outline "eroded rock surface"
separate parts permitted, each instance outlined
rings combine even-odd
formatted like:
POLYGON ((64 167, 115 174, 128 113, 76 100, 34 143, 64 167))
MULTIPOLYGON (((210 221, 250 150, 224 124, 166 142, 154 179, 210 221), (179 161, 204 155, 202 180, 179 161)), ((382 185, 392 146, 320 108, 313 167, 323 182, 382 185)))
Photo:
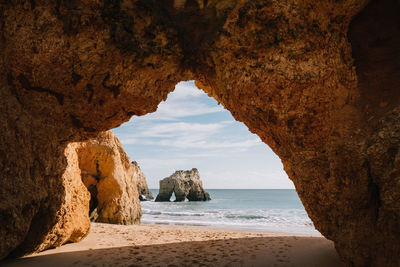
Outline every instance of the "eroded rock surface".
POLYGON ((134 179, 137 184, 137 188, 139 195, 139 199, 142 201, 150 200, 153 199, 152 193, 150 191, 147 184, 146 178, 144 174, 141 170, 137 162, 135 161, 134 160, 131 164, 134 171, 134 179))
MULTIPOLYGON (((79 167, 78 158, 76 150, 78 143, 70 143, 64 150, 63 156, 65 157, 66 165, 63 169, 64 171, 61 176, 61 185, 59 195, 56 199, 58 210, 53 210, 55 203, 47 203, 49 210, 43 210, 36 214, 33 220, 32 230, 29 231, 24 240, 12 253, 14 257, 41 251, 50 248, 59 246, 68 242, 77 242, 86 237, 90 229, 90 221, 88 216, 90 195, 81 180, 81 171, 79 167), (43 224, 52 212, 55 212, 53 219, 51 224, 43 224)), ((11 233, 20 229, 26 225, 23 224, 19 225, 15 224, 13 225, 3 225, 3 227, 12 227, 11 233)), ((21 211, 23 215, 28 217, 31 211, 33 204, 21 211)), ((1 240, 1 248, 10 243, 10 235, 4 235, 9 238, 1 240)), ((21 192, 20 198, 22 203, 26 194, 33 194, 27 187, 25 192, 21 192)), ((3 217, 1 221, 6 224, 7 218, 3 217)), ((18 235, 14 235, 13 238, 18 238, 18 235)), ((2 202, 3 205, 8 202, 2 202)), ((0 251, 4 254, 4 250, 0 251)))
POLYGON ((235 119, 244 123, 276 152, 281 160, 316 228, 326 237, 333 240, 342 259, 351 265, 399 266, 400 177, 398 167, 400 86, 400 30, 398 26, 399 2, 390 0, 360 1, 245 0, 173 1, 139 0, 101 1, 0 1, 0 156, 0 258, 17 249, 22 253, 42 245, 43 240, 58 235, 50 231, 66 216, 61 212, 67 190, 62 177, 68 165, 63 151, 69 142, 84 141, 121 124, 132 116, 153 112, 180 80, 195 80, 200 87, 230 110, 235 119))
POLYGON ((194 168, 191 170, 184 171, 182 170, 177 171, 169 177, 160 180, 160 186, 159 193, 154 201, 158 202, 169 201, 174 192, 176 198, 175 201, 178 202, 185 201, 186 197, 190 201, 206 201, 211 200, 209 195, 203 188, 198 169, 194 168))
POLYGON ((92 217, 94 221, 107 223, 120 224, 132 224, 139 223, 142 214, 139 199, 136 180, 134 178, 135 170, 131 164, 128 156, 123 149, 119 140, 110 130, 101 134, 94 139, 81 143, 77 149, 77 153, 79 158, 79 167, 82 173, 82 181, 87 188, 91 195, 90 208, 90 214, 95 213, 92 217))
POLYGON ((63 204, 58 212, 62 215, 57 223, 47 235, 41 245, 34 250, 41 251, 52 247, 56 247, 69 242, 78 242, 84 238, 89 233, 90 227, 90 221, 88 217, 90 195, 81 180, 81 170, 79 164, 79 157, 77 153, 77 149, 80 144, 78 143, 71 143, 66 148, 64 153, 67 160, 67 166, 63 175, 63 185, 66 190, 63 204), (57 241, 54 240, 54 236, 57 236, 57 241))

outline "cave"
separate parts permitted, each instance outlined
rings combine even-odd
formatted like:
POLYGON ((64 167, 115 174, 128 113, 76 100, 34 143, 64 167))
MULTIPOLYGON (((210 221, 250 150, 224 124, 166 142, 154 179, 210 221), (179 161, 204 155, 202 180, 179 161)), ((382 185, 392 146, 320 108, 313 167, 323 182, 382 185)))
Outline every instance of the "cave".
POLYGON ((10 255, 17 256, 80 240, 88 233, 87 225, 79 225, 75 206, 67 205, 66 199, 77 185, 70 180, 68 143, 87 140, 106 130, 117 127, 134 115, 143 115, 154 111, 179 81, 195 80, 197 85, 231 112, 235 119, 242 122, 280 157, 285 169, 316 228, 328 239, 333 240, 341 259, 351 266, 400 266, 400 234, 400 115, 400 51, 399 2, 394 0, 370 1, 286 1, 265 0, 243 1, 232 0, 162 1, 151 0, 87 1, 32 1, 1 1, 0 6, 0 155, 0 259, 10 255))

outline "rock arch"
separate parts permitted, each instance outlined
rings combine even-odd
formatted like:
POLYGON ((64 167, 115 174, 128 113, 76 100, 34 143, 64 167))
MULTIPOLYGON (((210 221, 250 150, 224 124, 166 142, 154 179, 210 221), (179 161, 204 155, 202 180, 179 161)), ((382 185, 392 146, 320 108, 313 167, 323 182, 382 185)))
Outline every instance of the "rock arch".
POLYGON ((164 1, 149 0, 85 1, 14 0, 0 2, 0 222, 0 259, 13 252, 17 255, 60 243, 62 229, 58 226, 65 216, 61 211, 68 188, 63 179, 67 164, 64 152, 69 142, 85 140, 122 123, 134 115, 142 115, 155 110, 159 102, 165 99, 176 83, 183 80, 195 80, 200 87, 230 110, 235 119, 243 122, 276 152, 280 158, 316 228, 326 237, 333 240, 342 259, 353 265, 399 266, 400 210, 399 156, 400 130, 399 57, 400 37, 398 24, 399 4, 394 0, 371 1, 301 1, 254 0, 164 1))
POLYGON ((211 200, 210 196, 203 188, 202 181, 201 181, 199 172, 195 167, 190 170, 185 171, 181 170, 177 171, 170 176, 160 180, 160 185, 159 192, 155 200, 157 202, 169 202, 173 193, 175 196, 175 202, 181 202, 187 199, 190 201, 207 201, 211 200))

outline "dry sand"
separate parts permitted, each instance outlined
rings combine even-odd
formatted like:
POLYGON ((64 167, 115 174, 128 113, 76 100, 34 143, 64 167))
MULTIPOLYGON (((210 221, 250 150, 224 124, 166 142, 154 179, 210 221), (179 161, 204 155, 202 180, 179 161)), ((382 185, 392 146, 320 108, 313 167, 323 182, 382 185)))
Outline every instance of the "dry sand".
POLYGON ((43 267, 52 266, 56 267, 67 266, 184 266, 314 266, 322 267, 342 266, 332 242, 322 237, 318 237, 250 231, 211 228, 195 226, 137 225, 128 226, 92 223, 91 233, 81 243, 68 244, 58 248, 49 250, 23 258, 0 262, 0 266, 36 266, 43 267))

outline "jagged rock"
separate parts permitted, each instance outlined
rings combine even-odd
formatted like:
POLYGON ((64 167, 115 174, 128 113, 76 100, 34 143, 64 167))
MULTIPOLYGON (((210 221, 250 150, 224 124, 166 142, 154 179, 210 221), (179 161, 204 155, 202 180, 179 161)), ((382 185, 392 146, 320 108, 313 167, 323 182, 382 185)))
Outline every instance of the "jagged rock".
POLYGON ((82 174, 82 181, 87 188, 91 195, 90 206, 90 217, 95 221, 100 222, 118 224, 132 224, 139 223, 142 215, 136 181, 134 177, 136 169, 132 165, 128 156, 123 149, 119 140, 110 130, 101 134, 94 139, 81 143, 77 150, 79 160, 79 164, 82 174))
POLYGON ((325 236, 333 241, 342 259, 350 265, 400 266, 399 245, 400 193, 400 168, 398 164, 400 101, 399 87, 400 79, 399 57, 400 29, 398 25, 399 3, 391 0, 305 1, 252 0, 166 1, 147 0, 95 1, 0 1, 0 259, 17 249, 22 253, 40 247, 44 239, 57 243, 58 234, 51 231, 67 215, 62 212, 68 185, 62 178, 68 163, 64 153, 67 143, 85 141, 128 120, 133 116, 153 112, 181 80, 194 80, 203 90, 229 110, 237 121, 241 121, 279 156, 316 228, 325 236))
POLYGON ((184 201, 186 198, 190 201, 207 201, 211 199, 208 193, 203 189, 202 184, 198 170, 194 168, 191 170, 185 171, 181 170, 177 171, 169 177, 160 180, 160 186, 159 193, 154 201, 158 202, 169 201, 174 192, 176 198, 176 202, 184 201))
POLYGON ((66 192, 64 196, 65 201, 60 212, 65 215, 59 218, 63 218, 57 223, 53 229, 47 236, 48 241, 41 243, 43 244, 36 250, 39 251, 52 247, 56 247, 68 242, 77 242, 83 239, 89 233, 90 227, 90 222, 87 215, 89 211, 89 202, 90 196, 81 180, 81 171, 79 167, 79 158, 76 150, 79 144, 75 143, 70 143, 65 150, 65 156, 67 160, 67 167, 63 175, 64 187, 66 188, 66 192), (59 236, 58 242, 51 240, 55 235, 59 236))
POLYGON ((144 174, 141 170, 136 161, 131 162, 134 174, 134 180, 136 181, 137 185, 137 189, 139 194, 139 198, 141 201, 145 201, 153 199, 152 193, 150 192, 147 184, 145 175, 144 174))
MULTIPOLYGON (((41 211, 33 218, 34 222, 32 226, 36 232, 30 232, 16 250, 13 251, 13 256, 19 256, 30 253, 37 252, 50 248, 59 246, 68 242, 77 242, 86 237, 90 229, 90 221, 88 217, 90 196, 86 188, 81 181, 81 171, 79 167, 76 149, 79 143, 70 143, 64 150, 63 155, 66 161, 66 166, 61 176, 62 187, 65 191, 60 191, 59 206, 58 214, 63 215, 53 218, 52 225, 40 225, 47 218, 49 212, 41 211), (43 234, 42 238, 39 242, 35 240, 37 234, 43 234)), ((23 212, 24 215, 29 216, 31 210, 27 207, 23 212)), ((4 245, 7 240, 2 240, 1 247, 4 248, 4 245)), ((21 225, 15 225, 17 230, 21 225)), ((21 194, 21 199, 25 196, 21 194)), ((30 208, 34 208, 31 204, 30 208)), ((0 221, 6 222, 4 219, 0 221)))

